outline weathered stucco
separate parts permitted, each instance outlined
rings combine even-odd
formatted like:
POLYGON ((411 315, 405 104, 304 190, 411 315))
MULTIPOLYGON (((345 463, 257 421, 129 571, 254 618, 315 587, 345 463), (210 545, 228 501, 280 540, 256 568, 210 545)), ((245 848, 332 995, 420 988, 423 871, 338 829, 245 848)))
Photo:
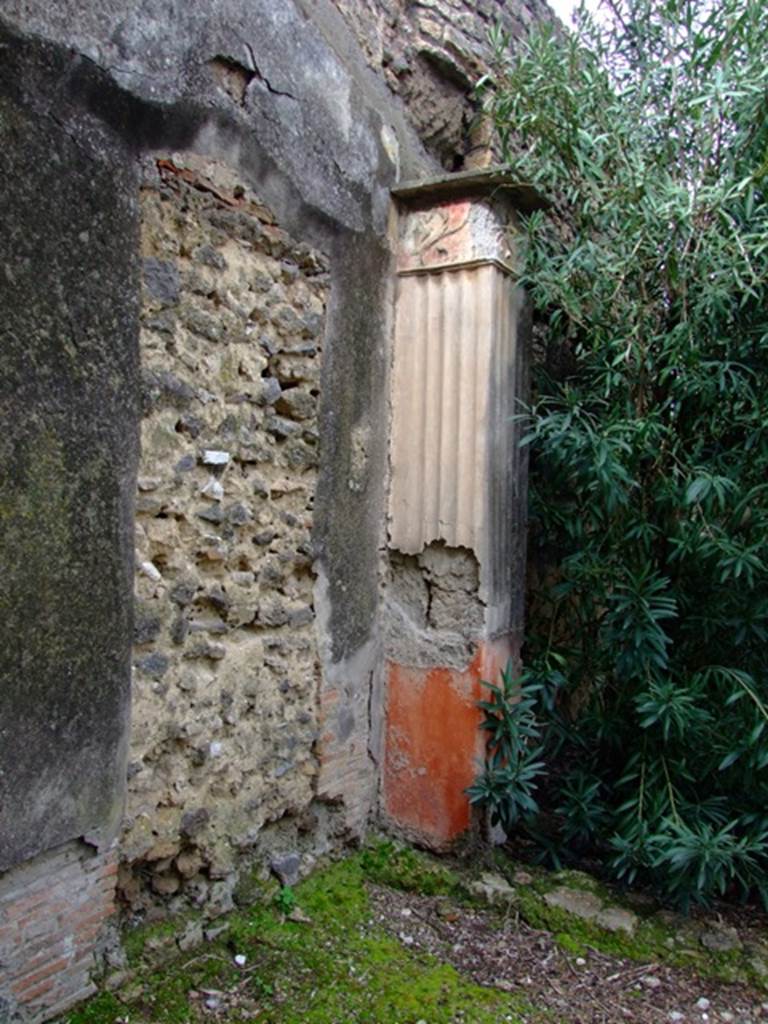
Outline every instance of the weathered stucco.
POLYGON ((0 64, 0 250, 0 351, 3 355, 0 376, 0 532, 3 547, 0 598, 0 871, 77 835, 107 843, 119 822, 122 809, 128 705, 130 605, 125 598, 131 575, 131 505, 137 446, 138 377, 136 316, 138 288, 135 177, 122 145, 111 133, 89 122, 76 140, 45 108, 45 93, 62 66, 61 58, 44 46, 17 47, 1 36, 3 58, 0 64))
POLYGON ((399 214, 396 305, 392 383, 391 462, 388 517, 389 569, 384 610, 388 680, 385 717, 384 806, 386 815, 422 841, 441 846, 458 837, 471 824, 467 790, 482 754, 479 701, 482 679, 494 682, 508 660, 519 661, 523 618, 522 592, 516 581, 525 575, 526 467, 520 453, 521 422, 514 416, 527 397, 527 327, 523 296, 514 279, 516 211, 504 193, 496 170, 414 188, 406 187, 399 214))

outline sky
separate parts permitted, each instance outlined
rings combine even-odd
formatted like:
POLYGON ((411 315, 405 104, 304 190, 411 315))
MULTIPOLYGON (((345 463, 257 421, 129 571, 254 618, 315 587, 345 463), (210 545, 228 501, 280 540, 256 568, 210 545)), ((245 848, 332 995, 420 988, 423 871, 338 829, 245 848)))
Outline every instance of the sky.
POLYGON ((555 12, 558 16, 565 24, 570 26, 571 22, 571 12, 575 6, 574 0, 548 0, 549 5, 555 12))
MULTIPOLYGON (((546 0, 561 20, 569 27, 571 27, 571 13, 578 5, 577 0, 546 0)), ((599 0, 588 0, 587 5, 593 12, 597 10, 599 0)))

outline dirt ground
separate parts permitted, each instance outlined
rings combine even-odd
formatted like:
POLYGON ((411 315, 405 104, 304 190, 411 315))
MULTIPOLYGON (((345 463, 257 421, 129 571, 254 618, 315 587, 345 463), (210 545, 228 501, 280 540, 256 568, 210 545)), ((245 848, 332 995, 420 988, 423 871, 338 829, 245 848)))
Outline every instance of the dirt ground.
MULTIPOLYGON (((652 962, 642 963, 602 952, 588 945, 580 955, 566 952, 549 931, 533 928, 512 907, 501 922, 487 911, 453 903, 444 897, 427 896, 371 886, 371 900, 377 922, 413 949, 423 950, 450 963, 479 984, 525 995, 538 1010, 548 1011, 552 1020, 571 1024, 613 1024, 623 1021, 633 1024, 659 1024, 663 1022, 756 1022, 768 1019, 768 996, 752 986, 703 977, 691 970, 652 962)), ((748 924, 754 929, 765 929, 754 911, 748 924)))

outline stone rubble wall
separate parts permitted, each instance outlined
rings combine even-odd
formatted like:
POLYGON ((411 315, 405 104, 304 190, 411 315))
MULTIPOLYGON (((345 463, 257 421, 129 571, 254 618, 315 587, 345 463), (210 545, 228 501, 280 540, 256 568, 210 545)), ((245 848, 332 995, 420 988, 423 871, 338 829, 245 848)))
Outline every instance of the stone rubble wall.
POLYGON ((479 78, 488 71, 491 54, 489 31, 498 24, 513 41, 524 37, 533 24, 554 20, 553 12, 544 0, 420 0, 332 0, 355 33, 370 65, 383 76, 389 88, 405 102, 410 118, 424 144, 448 171, 487 164, 492 158, 492 140, 472 93, 479 78))
POLYGON ((407 555, 395 550, 390 552, 388 577, 385 584, 385 648, 388 658, 400 664, 412 666, 446 665, 463 670, 473 657, 476 644, 483 635, 485 607, 480 597, 479 566, 474 553, 467 549, 447 547, 442 541, 428 544, 418 556, 407 555))
POLYGON ((313 505, 318 469, 317 409, 328 268, 326 257, 282 232, 270 212, 223 167, 180 158, 156 160, 141 192, 143 288, 140 343, 144 407, 136 516, 136 594, 133 703, 127 820, 121 846, 120 893, 135 910, 160 897, 227 904, 238 856, 258 849, 263 827, 287 817, 306 831, 317 826, 310 812, 317 773, 319 667, 313 598, 313 505))

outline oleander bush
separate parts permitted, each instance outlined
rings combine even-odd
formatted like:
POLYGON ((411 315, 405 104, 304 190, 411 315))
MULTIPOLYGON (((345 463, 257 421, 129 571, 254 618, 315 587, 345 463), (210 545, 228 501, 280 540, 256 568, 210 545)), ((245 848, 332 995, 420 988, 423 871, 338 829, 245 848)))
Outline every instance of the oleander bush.
POLYGON ((531 448, 531 598, 524 677, 503 679, 484 703, 490 758, 470 794, 509 832, 522 831, 555 861, 599 854, 617 879, 651 881, 681 905, 725 894, 768 898, 768 93, 768 21, 761 0, 610 0, 599 22, 582 9, 576 34, 543 28, 511 54, 501 33, 495 32, 496 67, 480 86, 513 170, 554 199, 553 208, 528 219, 524 273, 548 359, 540 351, 525 443, 531 448))

